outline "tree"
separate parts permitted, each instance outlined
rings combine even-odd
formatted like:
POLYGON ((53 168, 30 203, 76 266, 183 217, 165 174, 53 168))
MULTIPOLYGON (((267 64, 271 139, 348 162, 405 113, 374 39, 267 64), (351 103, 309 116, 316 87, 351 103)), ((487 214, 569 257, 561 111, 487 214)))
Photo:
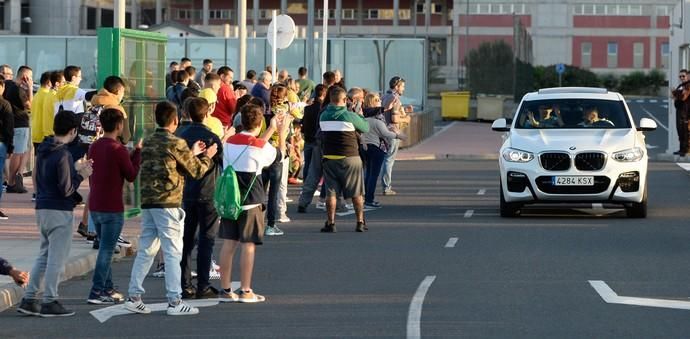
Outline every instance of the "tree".
MULTIPOLYGON (((561 82, 562 86, 567 87, 597 87, 601 86, 601 82, 595 73, 570 65, 566 65, 565 71, 562 75, 561 82)), ((558 76, 555 65, 551 65, 547 66, 536 66, 534 72, 534 87, 538 89, 543 88, 558 87, 559 85, 558 76)))
POLYGON ((469 86, 472 93, 477 94, 481 93, 488 94, 513 94, 513 54, 512 49, 507 43, 502 40, 498 40, 493 42, 487 42, 483 43, 476 49, 470 51, 468 55, 469 86))

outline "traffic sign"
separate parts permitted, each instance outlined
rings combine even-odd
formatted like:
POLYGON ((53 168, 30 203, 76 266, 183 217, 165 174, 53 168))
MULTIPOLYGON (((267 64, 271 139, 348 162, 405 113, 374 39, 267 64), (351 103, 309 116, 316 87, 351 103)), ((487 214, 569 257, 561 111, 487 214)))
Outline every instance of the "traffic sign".
POLYGON ((563 74, 565 71, 565 65, 562 63, 558 63, 560 64, 556 64, 556 72, 559 74, 563 74))
POLYGON ((556 64, 556 73, 561 74, 563 74, 565 71, 565 65, 563 64, 556 64))

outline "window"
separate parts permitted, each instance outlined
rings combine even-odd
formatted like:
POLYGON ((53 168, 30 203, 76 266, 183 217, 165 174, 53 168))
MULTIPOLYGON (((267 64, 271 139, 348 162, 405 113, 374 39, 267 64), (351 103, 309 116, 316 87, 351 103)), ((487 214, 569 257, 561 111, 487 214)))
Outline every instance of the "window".
POLYGON ((191 19, 191 10, 185 9, 178 9, 177 12, 177 19, 182 20, 187 20, 191 19))
POLYGON ((369 9, 368 12, 368 19, 378 19, 379 17, 379 10, 377 9, 369 9))
POLYGON ((408 9, 400 9, 399 14, 399 18, 402 20, 409 20, 411 17, 411 11, 408 9))
POLYGON ((671 12, 671 9, 668 7, 670 6, 656 6, 656 12, 655 12, 657 16, 669 16, 671 12))
POLYGON ((490 8, 491 8, 490 4, 483 4, 479 3, 481 4, 477 4, 477 14, 490 14, 490 8))
POLYGON ((590 68, 591 66, 591 57, 592 47, 591 42, 582 42, 581 45, 581 66, 584 68, 590 68))
MULTIPOLYGON (((329 18, 327 19, 331 20, 335 19, 335 10, 331 9, 329 9, 329 18)), ((323 19, 323 9, 319 9, 317 13, 317 18, 319 19, 323 19)))
POLYGON ((609 42, 607 45, 607 66, 610 68, 614 68, 618 67, 617 62, 618 64, 618 44, 615 42, 609 42))
POLYGON ((637 16, 641 16, 642 14, 642 6, 640 5, 630 5, 629 8, 629 15, 637 16))
POLYGON ((344 9, 342 12, 342 19, 348 20, 352 20, 355 19, 355 13, 354 9, 344 9))
POLYGON ((661 67, 664 68, 668 68, 669 62, 669 57, 670 51, 668 42, 666 42, 661 44, 660 49, 661 47, 661 67))
POLYGON ((219 19, 225 19, 225 20, 229 19, 232 15, 231 16, 232 11, 230 10, 211 10, 209 13, 209 18, 218 20, 219 19))
POLYGON ((633 44, 633 67, 636 68, 643 68, 644 66, 644 44, 641 42, 637 42, 633 44))

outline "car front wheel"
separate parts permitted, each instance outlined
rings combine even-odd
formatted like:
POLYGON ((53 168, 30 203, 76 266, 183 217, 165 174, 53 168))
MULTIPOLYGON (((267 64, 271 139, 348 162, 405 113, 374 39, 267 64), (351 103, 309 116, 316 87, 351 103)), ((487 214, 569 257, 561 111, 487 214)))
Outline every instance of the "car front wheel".
POLYGON ((639 203, 632 203, 628 206, 625 207, 626 211, 626 215, 630 218, 646 218, 647 214, 647 188, 646 186, 644 192, 642 201, 639 203))
POLYGON ((520 209, 520 204, 516 203, 510 203, 505 201, 502 185, 502 182, 499 187, 500 191, 500 217, 515 217, 519 215, 520 209))

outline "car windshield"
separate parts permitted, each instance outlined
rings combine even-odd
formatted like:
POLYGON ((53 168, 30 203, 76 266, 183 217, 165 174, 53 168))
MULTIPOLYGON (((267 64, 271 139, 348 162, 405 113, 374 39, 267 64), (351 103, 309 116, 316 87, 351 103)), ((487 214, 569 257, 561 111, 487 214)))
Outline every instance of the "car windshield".
POLYGON ((622 128, 630 128, 631 126, 625 107, 621 101, 593 99, 551 99, 543 100, 524 101, 517 117, 516 128, 535 129, 568 129, 591 128, 603 129, 622 128))

